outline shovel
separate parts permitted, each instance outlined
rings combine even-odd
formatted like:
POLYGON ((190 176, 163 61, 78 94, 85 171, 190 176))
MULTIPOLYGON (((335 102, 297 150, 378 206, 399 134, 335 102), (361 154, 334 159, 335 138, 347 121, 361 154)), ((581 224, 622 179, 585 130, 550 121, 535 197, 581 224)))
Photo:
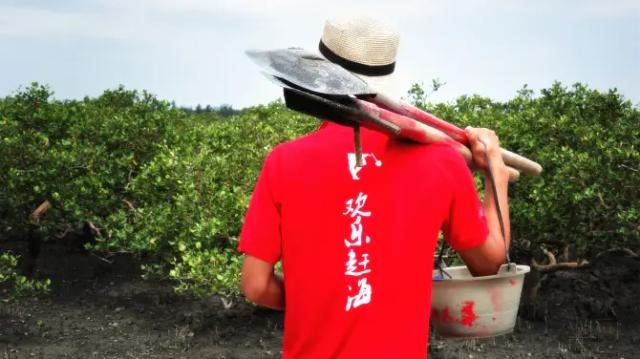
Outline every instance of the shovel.
MULTIPOLYGON (((263 73, 271 81, 284 88, 284 94, 285 102, 288 108, 323 119, 329 119, 334 122, 354 128, 356 155, 356 160, 361 161, 361 156, 359 130, 360 126, 383 132, 393 137, 409 139, 419 143, 426 143, 443 142, 448 144, 458 151, 469 164, 472 158, 470 150, 462 144, 454 140, 442 131, 428 126, 413 119, 381 108, 371 103, 353 97, 329 95, 320 95, 302 88, 284 79, 269 74, 263 73)), ((516 181, 519 177, 519 172, 515 169, 508 166, 510 182, 516 181)))
MULTIPOLYGON (((406 103, 394 100, 372 89, 362 80, 350 72, 316 54, 300 49, 284 49, 265 51, 247 51, 247 55, 257 64, 270 74, 302 90, 322 97, 341 98, 351 98, 358 102, 356 106, 366 111, 380 112, 380 117, 399 115, 403 116, 402 124, 412 127, 409 122, 404 121, 405 118, 410 118, 440 131, 464 146, 468 144, 466 133, 458 127, 406 103)), ((531 175, 539 175, 543 168, 537 163, 510 151, 501 148, 502 156, 505 164, 531 175)), ((410 134, 415 135, 414 131, 404 131, 410 134)), ((424 141, 409 137, 420 142, 424 141)))
MULTIPOLYGON (((279 50, 262 52, 248 51, 248 55, 257 63, 268 71, 267 77, 284 88, 286 106, 292 109, 353 127, 356 146, 356 157, 361 167, 360 134, 360 126, 381 130, 385 133, 423 143, 442 141, 452 144, 470 163, 471 157, 470 151, 463 143, 468 141, 464 132, 458 128, 408 105, 392 101, 380 94, 376 94, 361 80, 342 68, 316 55, 299 50, 279 50), (372 102, 365 101, 360 98, 371 98, 372 102), (457 141, 446 133, 451 133, 457 141)), ((487 174, 493 190, 496 209, 502 235, 505 240, 505 250, 508 270, 518 268, 511 263, 506 243, 505 226, 495 181, 491 170, 487 170, 487 174)), ((533 174, 539 174, 542 169, 540 165, 521 156, 507 157, 503 156, 506 161, 515 158, 519 160, 509 163, 533 174)), ((520 172, 507 166, 510 170, 510 180, 516 179, 520 172)), ((488 169, 492 168, 488 155, 488 169)), ((486 153, 488 144, 484 144, 486 153)))

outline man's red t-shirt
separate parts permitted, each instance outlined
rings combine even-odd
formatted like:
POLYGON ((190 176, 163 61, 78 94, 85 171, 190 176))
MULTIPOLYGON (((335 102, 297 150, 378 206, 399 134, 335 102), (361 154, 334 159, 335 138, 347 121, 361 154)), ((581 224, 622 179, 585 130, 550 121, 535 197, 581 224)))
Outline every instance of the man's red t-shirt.
POLYGON ((325 122, 320 130, 276 147, 267 157, 254 191, 241 234, 239 251, 271 263, 282 260, 285 291, 284 358, 426 358, 428 340, 433 260, 438 234, 441 228, 451 246, 460 252, 482 244, 489 232, 471 174, 462 157, 449 146, 441 144, 422 145, 390 139, 385 135, 365 129, 360 130, 365 166, 356 168, 352 129, 325 122))

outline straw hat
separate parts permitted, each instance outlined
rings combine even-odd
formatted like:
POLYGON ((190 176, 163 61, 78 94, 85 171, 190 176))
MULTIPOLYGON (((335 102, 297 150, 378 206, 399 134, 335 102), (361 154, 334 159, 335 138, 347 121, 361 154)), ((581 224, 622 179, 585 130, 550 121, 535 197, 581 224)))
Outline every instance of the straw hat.
POLYGON ((399 44, 399 34, 391 24, 383 20, 371 17, 361 17, 330 18, 326 21, 319 47, 320 53, 330 61, 338 64, 357 75, 369 84, 373 89, 386 95, 399 98, 401 93, 394 71, 399 44))

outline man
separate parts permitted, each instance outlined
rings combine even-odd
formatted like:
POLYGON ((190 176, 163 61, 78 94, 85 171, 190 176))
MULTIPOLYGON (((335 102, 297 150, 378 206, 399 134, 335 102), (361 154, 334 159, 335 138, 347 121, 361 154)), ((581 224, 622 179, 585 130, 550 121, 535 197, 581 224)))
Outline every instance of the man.
MULTIPOLYGON (((476 167, 487 170, 484 144, 489 156, 507 231, 504 240, 501 234, 491 186, 486 186, 484 205, 480 203, 470 171, 463 159, 455 150, 444 144, 425 145, 394 140, 378 132, 362 128, 361 139, 364 162, 362 167, 356 167, 352 129, 325 121, 318 131, 278 146, 269 154, 255 188, 242 231, 239 250, 246 254, 243 266, 241 288, 247 299, 269 308, 286 309, 283 358, 426 358, 433 261, 439 231, 443 230, 446 240, 455 248, 475 275, 495 274, 505 258, 505 240, 508 246, 509 228, 507 198, 508 173, 500 155, 498 139, 493 131, 467 128, 476 167), (282 260, 284 280, 274 273, 274 265, 282 260)), ((394 71, 398 42, 398 34, 384 23, 367 18, 326 21, 319 51, 328 59, 360 75, 377 88, 383 88, 394 71)))

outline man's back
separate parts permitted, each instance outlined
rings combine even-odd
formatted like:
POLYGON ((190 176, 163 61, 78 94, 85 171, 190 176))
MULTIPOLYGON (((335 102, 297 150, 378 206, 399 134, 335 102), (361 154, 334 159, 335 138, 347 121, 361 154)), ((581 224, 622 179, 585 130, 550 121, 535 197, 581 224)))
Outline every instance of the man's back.
POLYGON ((363 167, 356 168, 352 129, 326 123, 321 130, 279 146, 268 156, 253 196, 241 237, 240 251, 270 263, 282 260, 286 293, 284 357, 340 358, 381 357, 424 358, 426 354, 433 260, 438 232, 443 227, 451 244, 460 251, 480 245, 488 235, 487 228, 469 170, 460 155, 445 145, 421 145, 396 141, 373 131, 362 129, 363 167))

